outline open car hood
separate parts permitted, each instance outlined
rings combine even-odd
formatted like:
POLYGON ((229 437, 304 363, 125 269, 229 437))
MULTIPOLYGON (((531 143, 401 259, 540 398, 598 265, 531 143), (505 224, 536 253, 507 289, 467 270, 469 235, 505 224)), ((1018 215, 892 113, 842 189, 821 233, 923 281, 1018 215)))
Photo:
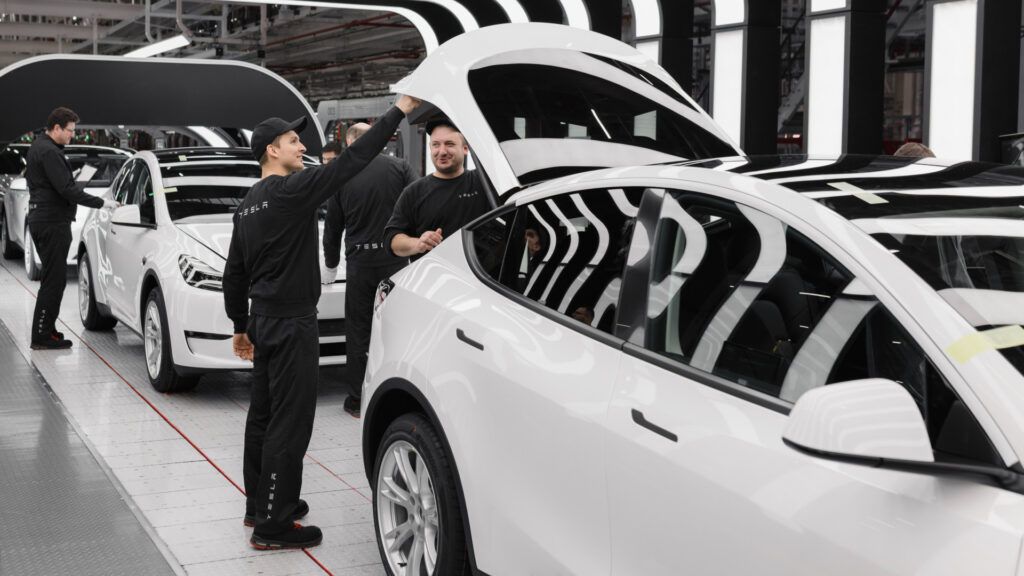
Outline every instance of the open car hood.
POLYGON ((533 183, 568 174, 599 168, 662 163, 742 154, 722 129, 688 96, 665 70, 637 49, 598 33, 555 24, 532 23, 491 26, 455 37, 430 54, 413 73, 392 87, 395 92, 414 96, 433 105, 422 107, 410 120, 420 121, 439 112, 448 116, 463 133, 499 195, 533 183))

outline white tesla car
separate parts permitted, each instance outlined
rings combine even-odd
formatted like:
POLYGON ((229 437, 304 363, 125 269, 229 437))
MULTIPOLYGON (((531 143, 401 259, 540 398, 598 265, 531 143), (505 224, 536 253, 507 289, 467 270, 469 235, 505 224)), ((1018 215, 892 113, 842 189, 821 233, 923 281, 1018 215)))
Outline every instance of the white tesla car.
MULTIPOLYGON (((232 324, 225 314, 221 282, 232 230, 232 214, 261 172, 249 149, 194 148, 138 152, 117 175, 108 194, 123 205, 115 210, 96 210, 86 219, 80 244, 76 247, 79 261, 79 311, 86 329, 110 329, 118 320, 143 336, 148 374, 153 387, 162 392, 182 391, 194 387, 200 374, 222 370, 251 369, 251 364, 234 357, 231 346, 232 324)), ((324 287, 319 306, 320 365, 345 363, 344 308, 344 273, 339 273, 340 281, 324 287)))
MULTIPOLYGON (((30 280, 38 280, 41 273, 41 261, 34 248, 26 221, 29 202, 29 190, 25 177, 14 178, 0 208, 0 251, 4 258, 11 259, 23 256, 26 273, 30 280)), ((75 171, 87 163, 98 170, 83 190, 97 197, 103 195, 109 187, 113 178, 121 167, 132 155, 132 151, 116 148, 87 145, 67 145, 63 151, 75 171)), ((73 265, 77 258, 77 246, 85 219, 93 209, 78 205, 75 221, 71 223, 72 243, 66 263, 73 265)))
POLYGON ((549 25, 496 26, 455 38, 428 57, 396 90, 431 102, 461 126, 502 203, 379 287, 363 399, 363 451, 381 556, 389 574, 579 574, 583 575, 794 574, 1024 574, 1024 491, 1024 169, 986 164, 855 156, 698 159, 734 149, 709 119, 662 70, 637 51, 597 34, 549 25))

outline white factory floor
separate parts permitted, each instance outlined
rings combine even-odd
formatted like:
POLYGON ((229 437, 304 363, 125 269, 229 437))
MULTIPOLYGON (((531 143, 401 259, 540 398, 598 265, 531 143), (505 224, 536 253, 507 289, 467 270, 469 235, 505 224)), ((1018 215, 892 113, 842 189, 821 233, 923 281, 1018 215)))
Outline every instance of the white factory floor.
MULTIPOLYGON (((37 373, 33 378, 66 417, 71 436, 78 436, 137 520, 139 530, 149 535, 155 545, 150 573, 210 575, 257 574, 272 576, 300 574, 367 575, 383 573, 373 531, 370 491, 362 466, 359 421, 342 411, 341 368, 322 369, 315 427, 304 467, 303 495, 312 510, 303 523, 318 525, 324 530, 323 545, 303 551, 256 552, 247 545, 252 530, 243 526, 244 504, 242 481, 243 433, 249 394, 249 374, 231 373, 206 376, 193 392, 167 395, 152 390, 146 375, 141 338, 122 325, 108 332, 85 331, 77 313, 77 286, 71 269, 58 326, 75 345, 67 351, 32 351, 29 347, 29 327, 38 283, 29 281, 19 260, 0 260, 0 320, 10 337, 0 338, 0 346, 17 350, 6 363, 31 365, 37 373)), ((55 538, 69 524, 62 513, 48 516, 5 516, 0 545, 0 573, 15 544, 22 553, 19 575, 35 566, 37 574, 51 573, 44 561, 29 561, 33 545, 43 554, 47 541, 14 542, 12 534, 28 533, 29 527, 48 527, 55 538)), ((0 469, 56 457, 42 440, 17 462, 3 462, 5 452, 0 448, 0 469)), ((61 534, 60 538, 81 539, 88 535, 61 534)), ((9 418, 2 405, 0 419, 9 418)), ((9 369, 0 365, 0 376, 9 369)))

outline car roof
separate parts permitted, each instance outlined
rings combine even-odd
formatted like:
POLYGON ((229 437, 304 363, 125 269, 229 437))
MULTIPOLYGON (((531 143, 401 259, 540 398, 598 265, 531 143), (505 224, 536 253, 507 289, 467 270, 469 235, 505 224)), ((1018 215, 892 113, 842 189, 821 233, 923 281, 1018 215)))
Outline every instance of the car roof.
POLYGON ((797 197, 824 204, 847 219, 901 215, 914 212, 916 200, 926 197, 944 197, 968 210, 980 210, 1002 206, 1014 208, 1013 217, 1018 217, 1019 201, 1024 195, 1024 167, 983 162, 852 154, 834 157, 795 155, 740 156, 675 164, 602 169, 568 176, 519 191, 505 201, 505 205, 531 202, 566 191, 585 189, 589 186, 606 187, 611 182, 633 179, 659 179, 696 180, 727 187, 739 193, 765 195, 781 204, 797 197), (743 187, 737 177, 758 182, 743 187), (879 202, 882 193, 888 199, 879 202))

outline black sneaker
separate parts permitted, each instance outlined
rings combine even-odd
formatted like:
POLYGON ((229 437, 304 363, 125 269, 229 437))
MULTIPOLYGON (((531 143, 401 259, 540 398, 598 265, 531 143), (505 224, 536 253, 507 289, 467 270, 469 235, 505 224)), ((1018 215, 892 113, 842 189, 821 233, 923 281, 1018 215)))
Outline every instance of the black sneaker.
POLYGON ((62 338, 56 333, 51 333, 49 337, 45 337, 42 339, 33 339, 30 346, 34 350, 54 350, 71 348, 73 344, 72 341, 62 338))
MULTIPOLYGON (((307 502, 301 499, 299 499, 298 503, 291 516, 292 521, 298 520, 306 516, 310 510, 307 502)), ((248 527, 255 527, 255 514, 247 512, 244 517, 243 524, 248 527)))
POLYGON ((284 549, 307 548, 319 545, 322 541, 322 532, 317 526, 302 526, 296 523, 291 529, 281 533, 272 535, 261 535, 254 532, 250 540, 251 547, 257 550, 275 550, 284 549))
POLYGON ((361 399, 353 396, 349 396, 345 398, 343 406, 344 410, 355 418, 360 418, 361 412, 361 399))

